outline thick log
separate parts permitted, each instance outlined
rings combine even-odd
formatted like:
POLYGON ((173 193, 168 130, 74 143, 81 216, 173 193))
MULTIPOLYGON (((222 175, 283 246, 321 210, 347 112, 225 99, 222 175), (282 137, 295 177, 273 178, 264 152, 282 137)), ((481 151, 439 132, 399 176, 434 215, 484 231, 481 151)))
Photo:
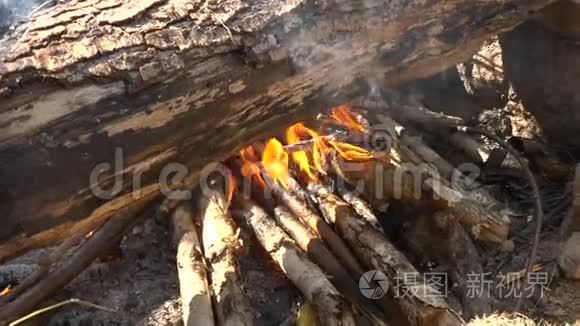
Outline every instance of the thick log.
POLYGON ((193 171, 199 171, 206 163, 223 157, 245 143, 323 109, 325 94, 336 94, 360 76, 385 75, 393 84, 434 74, 468 58, 488 36, 512 27, 552 0, 447 0, 407 1, 366 0, 363 5, 356 1, 314 1, 310 0, 190 2, 175 0, 101 1, 66 1, 34 15, 0 44, 0 180, 0 213, 4 218, 0 239, 21 234, 30 235, 67 221, 82 218, 105 200, 127 191, 138 180, 136 187, 159 181, 160 171, 169 162, 183 162, 193 171), (99 165, 101 173, 90 179, 97 164, 115 161, 115 148, 123 148, 123 164, 117 159, 116 172, 99 165), (95 197, 95 187, 111 190, 95 197))

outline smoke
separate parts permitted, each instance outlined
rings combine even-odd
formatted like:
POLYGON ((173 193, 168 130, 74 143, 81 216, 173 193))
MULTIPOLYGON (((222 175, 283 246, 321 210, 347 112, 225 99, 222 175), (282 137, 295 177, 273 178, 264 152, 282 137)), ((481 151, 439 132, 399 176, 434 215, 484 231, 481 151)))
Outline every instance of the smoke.
POLYGON ((9 29, 20 21, 27 17, 31 12, 40 6, 46 1, 42 0, 0 0, 0 34, 5 31, 9 29))

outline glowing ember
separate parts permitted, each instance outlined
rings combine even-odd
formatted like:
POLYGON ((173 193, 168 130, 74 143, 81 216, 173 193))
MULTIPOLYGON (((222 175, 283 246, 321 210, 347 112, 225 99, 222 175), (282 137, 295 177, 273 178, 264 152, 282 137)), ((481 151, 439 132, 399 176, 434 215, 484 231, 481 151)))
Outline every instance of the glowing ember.
POLYGON ((365 160, 369 160, 374 157, 366 150, 360 147, 351 144, 335 141, 330 141, 330 145, 338 152, 341 157, 347 160, 358 161, 365 160))
POLYGON ((227 207, 229 207, 232 201, 233 197, 237 184, 236 180, 232 174, 228 175, 227 190, 227 207))
POLYGON ((13 286, 9 285, 7 287, 3 289, 0 293, 0 296, 3 296, 7 294, 11 291, 11 287, 13 286))
POLYGON ((93 230, 91 231, 85 235, 85 239, 89 239, 90 238, 94 235, 95 231, 96 230, 93 230))
POLYGON ((331 117, 342 125, 351 130, 354 131, 363 133, 369 130, 362 124, 357 121, 356 116, 347 105, 342 105, 336 107, 331 110, 331 117))
POLYGON ((271 138, 266 145, 263 152, 262 157, 262 164, 267 174, 276 182, 278 182, 286 188, 288 187, 288 179, 289 175, 288 166, 289 160, 288 155, 285 150, 281 142, 274 138, 271 138))
POLYGON ((243 176, 249 178, 253 180, 263 188, 265 189, 266 185, 260 173, 260 165, 258 156, 254 148, 251 145, 241 150, 239 154, 242 160, 241 173, 243 176))

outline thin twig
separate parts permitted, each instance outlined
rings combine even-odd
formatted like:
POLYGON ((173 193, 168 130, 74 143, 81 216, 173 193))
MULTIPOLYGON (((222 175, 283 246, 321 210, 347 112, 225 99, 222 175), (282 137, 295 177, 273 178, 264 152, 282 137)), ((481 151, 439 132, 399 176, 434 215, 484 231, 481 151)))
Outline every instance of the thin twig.
POLYGON ((216 15, 213 15, 212 13, 212 18, 213 18, 219 22, 226 31, 228 34, 231 41, 235 44, 237 43, 234 39, 233 35, 230 29, 229 28, 221 18, 216 15))
POLYGON ((75 298, 71 298, 73 299, 66 300, 40 309, 33 312, 10 323, 9 326, 15 326, 35 317, 42 314, 69 304, 77 304, 94 308, 105 311, 114 313, 117 312, 116 310, 102 306, 86 301, 75 298))
MULTIPOLYGON (((536 223, 536 227, 531 250, 525 271, 525 279, 524 277, 522 288, 526 288, 529 275, 533 267, 535 262, 542 229, 543 219, 543 210, 540 192, 537 182, 526 161, 522 158, 520 153, 508 143, 503 140, 498 136, 488 131, 477 128, 465 126, 459 126, 455 128, 461 132, 478 134, 489 138, 497 142, 497 143, 511 154, 512 154, 524 171, 532 189, 535 206, 536 223)), ((523 296, 520 296, 516 303, 515 310, 516 312, 520 310, 523 300, 523 296)))

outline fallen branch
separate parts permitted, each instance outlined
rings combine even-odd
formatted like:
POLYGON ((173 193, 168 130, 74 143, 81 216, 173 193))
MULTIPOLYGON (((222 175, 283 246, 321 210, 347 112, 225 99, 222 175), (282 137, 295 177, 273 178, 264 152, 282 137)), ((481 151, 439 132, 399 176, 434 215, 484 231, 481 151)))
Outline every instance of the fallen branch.
MULTIPOLYGON (((384 236, 361 217, 345 202, 332 193, 330 188, 319 183, 310 183, 308 189, 317 196, 321 210, 327 219, 333 223, 352 248, 369 269, 375 269, 386 274, 391 284, 404 285, 398 289, 390 289, 390 294, 394 299, 398 307, 407 318, 396 320, 396 324, 419 325, 461 325, 461 321, 435 289, 425 282, 422 275, 413 266, 404 255, 393 246, 384 236), (403 293, 396 292, 405 288, 411 291, 403 293), (413 277, 413 283, 408 281, 405 277, 413 277)), ((396 318, 396 311, 388 317, 396 318)))
POLYGON ((102 306, 86 301, 75 298, 72 298, 46 307, 35 311, 31 313, 8 324, 8 326, 15 326, 23 323, 29 320, 47 312, 54 310, 66 305, 72 304, 76 304, 109 312, 113 313, 117 312, 116 310, 102 306))
POLYGON ((146 206, 147 202, 137 205, 117 213, 111 218, 87 240, 69 257, 31 287, 12 301, 3 306, 0 310, 0 324, 9 322, 29 313, 39 304, 44 300, 52 296, 60 289, 75 278, 95 260, 100 254, 114 246, 127 230, 135 224, 138 220, 139 213, 143 211, 146 206))
POLYGON ((198 237, 197 231, 193 222, 193 212, 189 203, 181 203, 172 213, 171 218, 173 229, 173 239, 174 244, 177 249, 176 260, 178 272, 182 309, 183 320, 185 326, 214 326, 214 318, 211 297, 207 275, 207 267, 205 266, 204 257, 198 237))
POLYGON ((207 189, 201 200, 202 214, 202 239, 205 257, 211 265, 211 287, 215 301, 214 306, 219 325, 251 325, 254 320, 254 314, 249 302, 243 291, 236 258, 240 244, 235 225, 227 210, 227 203, 223 192, 213 189, 207 189))
POLYGON ((83 237, 91 231, 97 228, 118 212, 133 206, 138 206, 145 202, 148 202, 156 198, 160 193, 160 188, 159 184, 153 184, 137 191, 117 198, 97 208, 87 217, 75 223, 66 223, 56 227, 29 237, 17 238, 0 245, 0 262, 2 262, 32 250, 56 245, 64 240, 67 240, 61 247, 51 254, 51 262, 58 260, 69 249, 83 239, 83 237))
POLYGON ((302 293, 306 299, 313 303, 321 325, 355 325, 352 313, 340 294, 316 265, 310 261, 298 247, 272 219, 264 210, 249 200, 243 200, 241 204, 245 212, 244 217, 253 230, 258 240, 281 269, 302 293))
MULTIPOLYGON (((47 273, 54 264, 58 263, 67 252, 72 248, 76 246, 91 232, 99 228, 110 218, 117 212, 138 207, 155 199, 159 194, 159 188, 157 184, 119 198, 100 207, 96 210, 88 217, 73 225, 71 229, 55 233, 58 237, 51 239, 51 241, 60 241, 63 236, 65 241, 52 251, 48 257, 41 257, 38 268, 10 292, 6 295, 0 298, 0 305, 8 302, 12 300, 36 283, 47 273)), ((34 247, 27 247, 23 247, 11 252, 10 255, 20 254, 21 251, 35 249, 34 247)), ((19 242, 6 244, 8 246, 15 245, 19 242)), ((26 242, 30 244, 33 242, 26 242)))

